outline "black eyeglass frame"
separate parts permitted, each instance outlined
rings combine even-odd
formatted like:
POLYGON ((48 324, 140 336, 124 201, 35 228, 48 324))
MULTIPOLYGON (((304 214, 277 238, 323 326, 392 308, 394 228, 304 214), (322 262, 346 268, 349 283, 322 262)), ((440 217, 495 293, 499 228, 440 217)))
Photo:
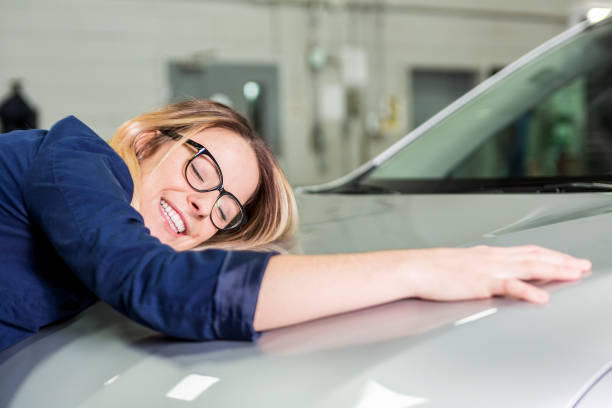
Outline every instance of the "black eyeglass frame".
MULTIPOLYGON (((232 227, 219 228, 214 222, 213 218, 211 217, 212 224, 220 231, 231 231, 239 228, 247 222, 247 215, 245 209, 236 196, 223 188, 223 175, 217 161, 206 147, 190 139, 186 139, 185 143, 196 149, 197 151, 186 164, 184 168, 184 176, 186 181, 193 190, 199 192, 204 192, 219 191, 219 195, 215 201, 215 205, 222 196, 230 196, 238 205, 242 215, 241 221, 236 225, 232 227), (188 176, 187 173, 189 166, 195 159, 201 155, 205 155, 211 159, 219 176, 219 184, 213 188, 207 189, 198 189, 192 185, 188 176)), ((174 140, 179 140, 184 137, 179 134, 170 130, 160 130, 160 133, 174 140)))

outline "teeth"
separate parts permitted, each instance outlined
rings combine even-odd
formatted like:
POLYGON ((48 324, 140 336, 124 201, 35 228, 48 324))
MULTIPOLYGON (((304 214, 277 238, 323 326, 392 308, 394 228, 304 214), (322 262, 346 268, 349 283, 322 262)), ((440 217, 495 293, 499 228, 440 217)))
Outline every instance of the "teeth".
POLYGON ((185 227, 182 220, 178 214, 165 200, 161 199, 160 204, 162 208, 162 211, 166 217, 168 219, 169 223, 176 233, 181 233, 185 231, 185 227))

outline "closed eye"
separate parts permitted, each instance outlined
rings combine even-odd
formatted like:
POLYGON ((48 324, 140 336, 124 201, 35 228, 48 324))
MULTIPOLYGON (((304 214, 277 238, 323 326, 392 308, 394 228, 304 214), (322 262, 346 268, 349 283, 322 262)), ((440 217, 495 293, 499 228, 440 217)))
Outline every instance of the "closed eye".
POLYGON ((222 219, 224 220, 222 221, 227 221, 227 217, 222 208, 220 207, 218 207, 219 211, 220 214, 222 219))
POLYGON ((204 179, 200 173, 197 169, 195 165, 192 165, 192 170, 195 175, 200 181, 204 182, 204 179))

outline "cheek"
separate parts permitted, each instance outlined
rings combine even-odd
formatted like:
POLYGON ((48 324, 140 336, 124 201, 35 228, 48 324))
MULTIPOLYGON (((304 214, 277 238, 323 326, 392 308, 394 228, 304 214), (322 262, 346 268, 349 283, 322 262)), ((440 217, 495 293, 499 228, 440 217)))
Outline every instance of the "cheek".
POLYGON ((198 247, 203 244, 213 236, 215 235, 217 231, 216 228, 203 227, 201 231, 199 231, 197 235, 190 236, 186 239, 180 239, 173 242, 167 242, 174 249, 178 251, 183 251, 196 249, 198 247))
POLYGON ((198 227, 198 230, 191 233, 190 236, 193 245, 198 245, 206 241, 212 237, 216 234, 218 230, 212 224, 209 219, 204 219, 198 227))
POLYGON ((199 242, 201 242, 205 241, 209 239, 216 234, 217 230, 210 222, 206 222, 199 234, 197 238, 198 238, 199 242))
POLYGON ((153 158, 147 159, 146 163, 141 164, 141 184, 148 193, 149 196, 156 195, 165 190, 184 190, 186 183, 184 177, 184 166, 189 157, 181 151, 170 152, 169 156, 164 158, 165 154, 165 150, 157 153, 153 158))

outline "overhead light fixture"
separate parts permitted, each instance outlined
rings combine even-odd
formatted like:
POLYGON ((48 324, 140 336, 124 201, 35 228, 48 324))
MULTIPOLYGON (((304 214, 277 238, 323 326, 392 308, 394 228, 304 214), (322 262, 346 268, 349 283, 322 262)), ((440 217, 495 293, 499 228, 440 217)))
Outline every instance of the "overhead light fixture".
POLYGON ((320 46, 315 44, 310 47, 307 53, 307 57, 308 63, 310 67, 313 71, 317 71, 321 69, 326 65, 328 60, 328 56, 325 50, 320 46))
POLYGON ((252 102, 256 100, 259 96, 261 92, 261 88, 259 84, 257 82, 253 81, 249 81, 244 84, 243 89, 243 94, 246 99, 250 102, 252 102))
POLYGON ((586 16, 587 16, 587 20, 592 24, 598 23, 599 22, 609 17, 612 11, 612 8, 594 7, 588 10, 586 16))

